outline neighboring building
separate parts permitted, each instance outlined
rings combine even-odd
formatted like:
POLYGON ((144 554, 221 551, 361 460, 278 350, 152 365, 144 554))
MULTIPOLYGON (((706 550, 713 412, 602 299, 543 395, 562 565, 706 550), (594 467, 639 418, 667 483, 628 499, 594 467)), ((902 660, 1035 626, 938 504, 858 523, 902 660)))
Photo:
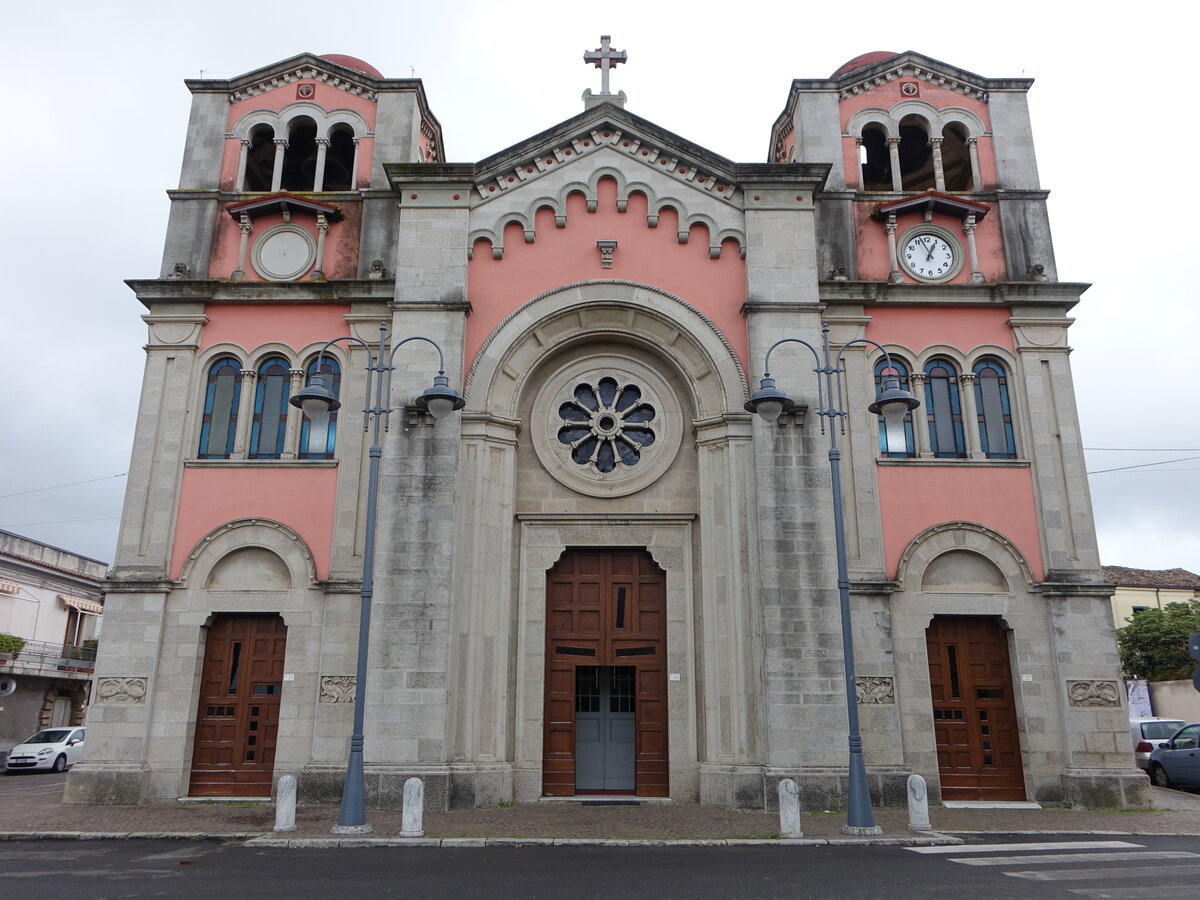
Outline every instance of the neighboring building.
MULTIPOLYGON (((1026 103, 1030 79, 991 79, 911 52, 866 54, 822 79, 795 81, 770 135, 770 162, 735 163, 626 111, 624 94, 588 92, 582 113, 476 163, 449 163, 421 81, 389 78, 353 57, 301 55, 230 80, 188 80, 193 109, 159 277, 129 282, 148 311, 147 365, 85 761, 68 778, 67 799, 88 803, 268 793, 278 775, 295 774, 308 801, 339 795, 351 726, 367 474, 363 345, 335 345, 324 366, 346 406, 321 424, 309 424, 287 401, 317 369, 322 343, 347 332, 373 344, 384 321, 397 338, 435 338, 468 406, 438 423, 411 406, 438 362, 425 343, 401 349, 384 454, 366 716, 367 799, 391 803, 407 776, 422 776, 431 808, 470 807, 597 790, 751 808, 771 804, 779 778, 797 778, 806 807, 841 803, 848 749, 826 437, 803 405, 770 427, 743 409, 770 344, 780 337, 883 343, 922 406, 892 430, 867 411, 885 363, 874 346, 847 350, 844 488, 865 763, 876 802, 902 803, 908 774, 924 774, 934 797, 1146 805, 1149 789, 1132 762, 1106 582, 1100 572, 1069 366, 1068 314, 1088 285, 1058 281, 1026 103)), ((803 404, 815 405, 816 379, 804 348, 777 350, 771 374, 803 404)))
POLYGON ((1111 602, 1115 629, 1123 628, 1135 613, 1145 609, 1156 608, 1160 609, 1173 602, 1185 602, 1200 598, 1200 576, 1181 568, 1162 570, 1152 570, 1118 566, 1102 566, 1104 579, 1116 588, 1111 602))
POLYGON ((0 760, 13 745, 41 728, 84 724, 103 607, 101 587, 108 571, 106 564, 5 531, 0 531, 0 633, 11 634, 25 641, 17 654, 0 651, 0 760))

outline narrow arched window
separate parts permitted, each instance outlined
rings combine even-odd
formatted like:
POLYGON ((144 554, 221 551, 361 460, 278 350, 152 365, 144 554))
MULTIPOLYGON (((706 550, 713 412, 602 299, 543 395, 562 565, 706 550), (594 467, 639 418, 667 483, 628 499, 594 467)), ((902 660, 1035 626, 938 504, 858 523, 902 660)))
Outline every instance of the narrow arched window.
POLYGON ((957 192, 974 190, 972 169, 966 129, 958 122, 947 124, 943 129, 942 135, 943 139, 941 149, 943 172, 946 190, 957 192))
POLYGON ((891 191, 893 187, 890 155, 884 131, 878 124, 869 124, 863 128, 861 136, 861 147, 860 164, 862 191, 891 191))
POLYGON ((997 459, 1016 459, 1016 452, 1009 394, 1005 369, 999 362, 993 359, 984 359, 977 363, 973 370, 976 377, 975 388, 980 445, 985 457, 997 459))
POLYGON ((216 360, 209 368, 204 401, 198 457, 202 459, 228 459, 233 450, 240 397, 241 367, 237 360, 228 357, 216 360))
MULTIPOLYGON (((336 435, 337 411, 328 412, 320 421, 313 421, 307 416, 302 417, 299 453, 299 459, 333 459, 336 435)), ((340 367, 335 359, 325 355, 318 371, 318 359, 314 358, 305 369, 308 380, 315 374, 323 374, 329 379, 328 384, 334 396, 338 398, 340 390, 340 367)))
POLYGON ((262 124, 254 127, 250 136, 250 147, 247 153, 247 159, 243 190, 248 191, 270 191, 272 181, 275 153, 274 140, 274 130, 268 125, 262 124))
POLYGON ((256 459, 275 459, 281 456, 283 449, 288 411, 288 401, 290 390, 290 372, 287 360, 276 357, 264 361, 258 368, 249 457, 256 459))
POLYGON ((339 191, 355 189, 353 168, 355 149, 353 131, 347 125, 337 125, 331 133, 324 166, 323 191, 339 191))
POLYGON ((899 157, 903 191, 920 191, 935 187, 935 181, 932 150, 929 144, 929 124, 920 116, 908 115, 901 120, 899 127, 899 157))
MULTIPOLYGON (((915 450, 912 415, 910 411, 901 423, 889 424, 883 416, 879 416, 880 455, 890 458, 910 458, 915 456, 915 450)), ((908 367, 893 356, 890 366, 886 360, 880 360, 875 367, 876 395, 882 390, 886 378, 899 378, 899 386, 906 390, 910 389, 908 367)))
POLYGON ((284 156, 281 185, 283 190, 294 191, 313 191, 316 166, 316 124, 311 118, 299 117, 289 123, 288 141, 284 156))
POLYGON ((929 428, 930 448, 935 458, 957 458, 965 456, 965 445, 957 370, 948 360, 933 360, 925 368, 926 381, 925 389, 926 416, 929 428))

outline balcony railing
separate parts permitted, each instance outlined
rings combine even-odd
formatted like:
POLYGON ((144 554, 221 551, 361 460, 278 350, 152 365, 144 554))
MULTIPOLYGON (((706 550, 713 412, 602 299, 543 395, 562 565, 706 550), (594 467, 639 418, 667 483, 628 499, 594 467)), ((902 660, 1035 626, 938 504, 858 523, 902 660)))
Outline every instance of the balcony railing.
POLYGON ((48 674, 59 672, 91 674, 94 670, 95 648, 72 646, 49 642, 27 641, 16 655, 0 653, 0 669, 16 672, 24 671, 30 674, 48 674))

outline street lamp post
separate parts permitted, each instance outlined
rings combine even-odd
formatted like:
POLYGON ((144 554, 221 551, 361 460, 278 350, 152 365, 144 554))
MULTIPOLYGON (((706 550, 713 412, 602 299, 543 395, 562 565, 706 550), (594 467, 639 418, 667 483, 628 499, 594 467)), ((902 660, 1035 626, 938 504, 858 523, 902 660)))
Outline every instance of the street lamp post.
POLYGON ((416 398, 415 404, 438 420, 465 405, 465 399, 450 387, 445 372, 444 355, 439 345, 430 338, 415 336, 399 341, 392 348, 385 364, 387 325, 380 323, 380 338, 377 356, 367 342, 352 336, 339 337, 326 343, 319 353, 316 370, 305 387, 289 400, 291 404, 300 408, 311 419, 318 421, 341 406, 321 369, 326 349, 338 342, 356 343, 365 348, 368 358, 364 432, 372 431, 372 443, 369 453, 369 473, 360 601, 360 615, 354 707, 354 722, 338 823, 331 830, 338 834, 364 834, 373 830, 365 821, 365 794, 363 760, 366 679, 371 608, 380 462, 382 455, 380 431, 387 432, 391 406, 391 384, 395 356, 400 347, 412 341, 424 341, 436 348, 439 359, 439 370, 433 384, 416 398))
MULTIPOLYGON (((830 419, 828 430, 830 444, 829 455, 832 486, 835 538, 848 722, 849 761, 846 833, 858 835, 879 834, 882 830, 875 824, 866 778, 858 716, 848 574, 840 468, 841 454, 837 441, 838 432, 845 433, 845 417, 840 376, 844 371, 843 356, 847 348, 857 344, 869 344, 881 350, 890 369, 891 358, 882 346, 868 339, 856 339, 847 343, 831 358, 828 323, 822 326, 822 351, 800 338, 783 338, 770 346, 764 360, 764 373, 758 388, 744 407, 772 424, 784 412, 795 405, 794 401, 778 388, 770 375, 770 357, 775 348, 784 343, 799 343, 811 350, 816 365, 813 371, 818 375, 818 411, 822 434, 826 434, 826 419, 830 419)), ((898 424, 919 402, 885 369, 883 388, 868 409, 880 415, 891 424, 898 424)))

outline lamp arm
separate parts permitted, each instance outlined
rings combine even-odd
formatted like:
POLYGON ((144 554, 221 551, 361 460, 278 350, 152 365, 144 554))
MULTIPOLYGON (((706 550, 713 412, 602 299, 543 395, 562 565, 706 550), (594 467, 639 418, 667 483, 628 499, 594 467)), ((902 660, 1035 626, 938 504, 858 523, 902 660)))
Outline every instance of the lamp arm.
POLYGON ((842 361, 843 355, 848 348, 857 344, 868 344, 876 348, 883 353, 887 366, 892 366, 891 357, 887 350, 880 344, 872 340, 864 338, 858 338, 850 341, 843 345, 836 356, 835 364, 838 369, 842 369, 842 361))
POLYGON ((439 375, 444 375, 444 355, 440 346, 437 342, 430 338, 422 336, 411 336, 400 341, 393 346, 389 359, 389 367, 394 366, 394 361, 396 353, 401 346, 412 341, 423 341, 431 344, 438 353, 439 361, 439 375))
POLYGON ((362 345, 368 352, 368 368, 374 365, 375 358, 372 349, 368 343, 359 338, 349 335, 347 335, 330 340, 324 344, 318 354, 317 365, 318 374, 320 372, 321 366, 326 355, 326 351, 333 345, 341 341, 353 342, 362 345))

